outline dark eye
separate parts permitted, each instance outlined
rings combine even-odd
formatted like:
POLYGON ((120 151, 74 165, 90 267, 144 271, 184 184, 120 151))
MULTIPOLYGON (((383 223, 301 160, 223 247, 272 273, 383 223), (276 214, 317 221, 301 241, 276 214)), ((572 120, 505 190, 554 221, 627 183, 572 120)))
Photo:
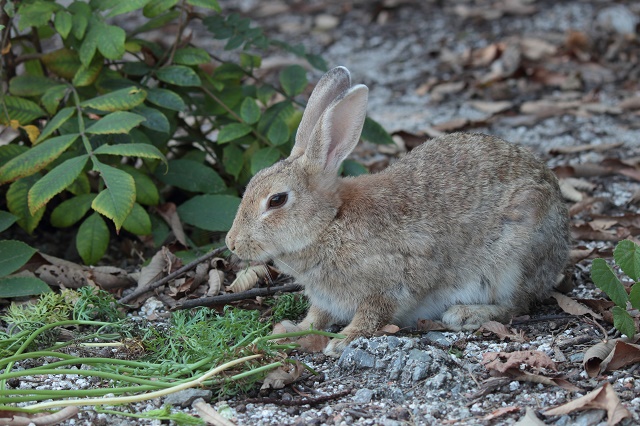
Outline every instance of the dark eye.
POLYGON ((267 205, 268 203, 268 209, 273 209, 281 207, 287 202, 288 198, 288 194, 286 193, 277 193, 279 194, 272 195, 269 199, 267 205))

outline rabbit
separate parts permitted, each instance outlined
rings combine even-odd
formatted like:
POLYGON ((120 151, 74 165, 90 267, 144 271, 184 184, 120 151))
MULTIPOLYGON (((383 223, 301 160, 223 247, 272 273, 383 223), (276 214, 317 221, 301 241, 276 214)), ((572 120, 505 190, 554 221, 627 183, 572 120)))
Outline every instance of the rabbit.
POLYGON ((567 263, 569 250, 568 214, 555 175, 528 150, 489 135, 456 133, 429 139, 381 172, 355 177, 339 177, 340 165, 357 145, 366 115, 368 88, 360 84, 351 87, 350 72, 341 66, 324 74, 312 93, 297 132, 291 156, 257 173, 249 182, 231 228, 226 237, 227 248, 240 258, 273 263, 303 286, 311 305, 299 328, 324 329, 333 324, 348 324, 341 332, 345 339, 331 339, 324 353, 337 357, 350 342, 360 336, 371 336, 384 325, 415 326, 418 318, 441 320, 450 330, 474 330, 486 321, 509 321, 512 316, 527 312, 530 304, 547 296, 567 263))

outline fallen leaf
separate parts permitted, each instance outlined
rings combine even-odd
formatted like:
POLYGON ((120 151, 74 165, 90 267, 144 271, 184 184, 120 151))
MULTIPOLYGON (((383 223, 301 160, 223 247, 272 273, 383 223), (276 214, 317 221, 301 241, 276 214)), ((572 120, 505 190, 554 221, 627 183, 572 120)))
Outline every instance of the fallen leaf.
POLYGON ((224 279, 224 272, 220 270, 216 269, 211 269, 208 273, 208 283, 209 287, 206 294, 208 296, 214 296, 218 294, 221 290, 224 279))
POLYGON ((512 368, 519 369, 520 365, 524 364, 535 369, 546 368, 553 370, 557 370, 555 363, 545 352, 534 350, 528 351, 502 352, 488 352, 483 355, 482 364, 489 370, 494 370, 503 373, 512 368))
POLYGON ((483 422, 484 421, 488 421, 504 415, 510 413, 521 410, 520 409, 520 407, 516 406, 509 406, 505 407, 501 407, 482 417, 483 422))
POLYGON ((569 146, 556 147, 549 150, 549 153, 553 155, 566 154, 571 154, 585 152, 590 151, 601 152, 617 148, 623 146, 625 142, 615 142, 617 143, 601 144, 584 144, 569 146))
POLYGON ((551 294, 556 300, 561 309, 565 312, 572 315, 590 315, 597 319, 602 319, 602 316, 586 306, 565 295, 558 292, 552 292, 551 294))
POLYGON ((214 407, 207 403, 201 398, 196 399, 192 405, 196 410, 201 419, 205 421, 208 425, 210 424, 216 426, 235 426, 235 423, 228 419, 222 416, 214 407))
POLYGON ((281 389, 286 385, 294 382, 301 376, 305 369, 304 365, 296 360, 292 363, 287 362, 282 366, 272 370, 268 373, 263 382, 261 389, 281 389))
POLYGON ((166 275, 175 269, 179 268, 182 264, 181 260, 174 255, 174 254, 164 246, 154 255, 148 265, 141 268, 140 275, 138 281, 138 288, 142 288, 166 275))
POLYGON ((426 319, 419 319, 417 322, 417 330, 422 332, 433 331, 443 331, 448 329, 444 323, 437 321, 426 319))
POLYGON ((510 329, 505 325, 499 322, 495 321, 489 321, 482 324, 479 330, 481 332, 486 330, 495 334, 502 340, 508 338, 514 341, 523 343, 529 340, 524 336, 524 332, 510 329))
POLYGON ((28 413, 18 413, 4 410, 0 411, 0 424, 10 426, 30 426, 28 425, 45 426, 56 425, 77 415, 80 410, 74 406, 68 406, 54 413, 39 413, 32 415, 28 413))
POLYGON ((577 189, 569 180, 574 178, 564 178, 559 180, 559 185, 561 193, 564 199, 574 202, 578 202, 584 200, 584 194, 577 189))
POLYGON ((580 101, 565 101, 543 100, 532 101, 524 102, 520 107, 520 111, 524 114, 532 114, 541 117, 547 117, 561 114, 572 109, 576 109, 581 105, 580 101))
POLYGON ((520 42, 523 56, 528 59, 534 61, 538 61, 548 56, 553 56, 557 51, 557 47, 544 40, 530 37, 525 37, 520 42))
POLYGON ((299 345, 298 350, 303 352, 312 353, 316 353, 323 352, 327 346, 330 340, 330 338, 326 336, 317 334, 307 334, 309 335, 302 336, 294 341, 299 345))
POLYGON ((608 232, 600 230, 594 230, 587 224, 583 224, 581 225, 573 225, 571 228, 571 237, 575 240, 581 240, 604 241, 619 241, 624 238, 618 235, 614 232, 608 232))
POLYGON ((466 127, 470 123, 469 119, 465 118, 455 118, 450 120, 449 120, 433 126, 437 131, 445 132, 449 132, 462 129, 466 127))
POLYGON ((584 390, 576 386, 571 383, 567 380, 563 378, 559 377, 548 377, 537 374, 528 373, 528 372, 519 371, 514 368, 507 370, 507 373, 511 373, 514 380, 533 383, 542 384, 550 386, 558 386, 564 389, 574 392, 579 392, 584 390))
POLYGON ((183 228, 182 223, 177 212, 177 206, 173 203, 169 202, 158 206, 156 206, 156 210, 161 217, 165 220, 171 229, 176 239, 185 247, 189 247, 187 240, 186 235, 183 228))
POLYGON ((266 265, 256 265, 254 266, 250 266, 238 272, 235 279, 230 286, 227 287, 227 291, 235 293, 243 292, 252 288, 257 284, 260 279, 266 277, 269 271, 266 265))
POLYGON ((581 397, 560 406, 544 411, 543 414, 547 416, 551 416, 567 414, 577 411, 592 409, 603 409, 607 411, 607 424, 611 426, 615 425, 625 418, 632 418, 631 412, 622 405, 612 386, 609 382, 605 382, 603 386, 581 397))
POLYGON ((530 407, 526 407, 526 411, 525 415, 518 420, 513 426, 543 426, 546 424, 537 417, 534 410, 530 407))
POLYGON ((634 96, 626 98, 619 102, 617 106, 621 109, 630 110, 635 110, 640 109, 640 96, 634 96))
POLYGON ((401 328, 396 325, 392 324, 387 324, 373 334, 376 336, 379 336, 393 334, 397 333, 400 329, 401 328))
POLYGON ((606 371, 614 371, 631 364, 640 362, 640 345, 630 343, 620 339, 615 339, 599 343, 588 349, 585 353, 583 362, 583 366, 585 370, 590 377, 595 377, 606 371))
POLYGON ((487 113, 493 115, 498 113, 503 112, 513 107, 513 103, 509 101, 473 101, 468 103, 470 106, 479 111, 487 113))

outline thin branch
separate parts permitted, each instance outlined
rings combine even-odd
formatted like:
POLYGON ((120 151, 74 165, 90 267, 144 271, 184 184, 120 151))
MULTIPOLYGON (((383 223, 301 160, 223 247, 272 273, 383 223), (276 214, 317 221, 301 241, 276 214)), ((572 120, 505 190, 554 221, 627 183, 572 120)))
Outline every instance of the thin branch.
POLYGON ((269 403, 278 405, 291 406, 297 406, 308 405, 312 406, 316 405, 349 395, 352 391, 352 389, 348 389, 336 393, 313 398, 305 397, 298 399, 286 400, 279 398, 266 397, 264 398, 249 398, 239 401, 245 404, 251 403, 254 404, 265 404, 269 403))
POLYGON ((142 288, 137 289, 132 293, 120 299, 119 303, 125 304, 146 293, 156 288, 161 286, 194 268, 201 263, 207 261, 225 251, 228 247, 223 246, 208 253, 193 261, 161 279, 149 284, 142 288))
POLYGON ((278 293, 283 293, 294 292, 302 290, 302 286, 298 284, 289 284, 280 286, 256 288, 243 292, 226 294, 218 296, 207 297, 185 301, 176 305, 176 309, 188 309, 201 306, 221 305, 236 301, 250 299, 260 296, 262 297, 272 295, 278 293))

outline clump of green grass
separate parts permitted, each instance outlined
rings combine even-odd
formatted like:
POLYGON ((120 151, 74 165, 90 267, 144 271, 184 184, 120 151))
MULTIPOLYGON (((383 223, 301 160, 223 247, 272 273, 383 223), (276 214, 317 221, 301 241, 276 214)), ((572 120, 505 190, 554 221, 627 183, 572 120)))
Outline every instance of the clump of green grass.
POLYGON ((279 322, 285 319, 296 320, 300 318, 309 308, 309 300, 301 294, 288 293, 278 297, 277 299, 273 299, 269 302, 273 304, 272 311, 272 322, 275 323, 279 322))

